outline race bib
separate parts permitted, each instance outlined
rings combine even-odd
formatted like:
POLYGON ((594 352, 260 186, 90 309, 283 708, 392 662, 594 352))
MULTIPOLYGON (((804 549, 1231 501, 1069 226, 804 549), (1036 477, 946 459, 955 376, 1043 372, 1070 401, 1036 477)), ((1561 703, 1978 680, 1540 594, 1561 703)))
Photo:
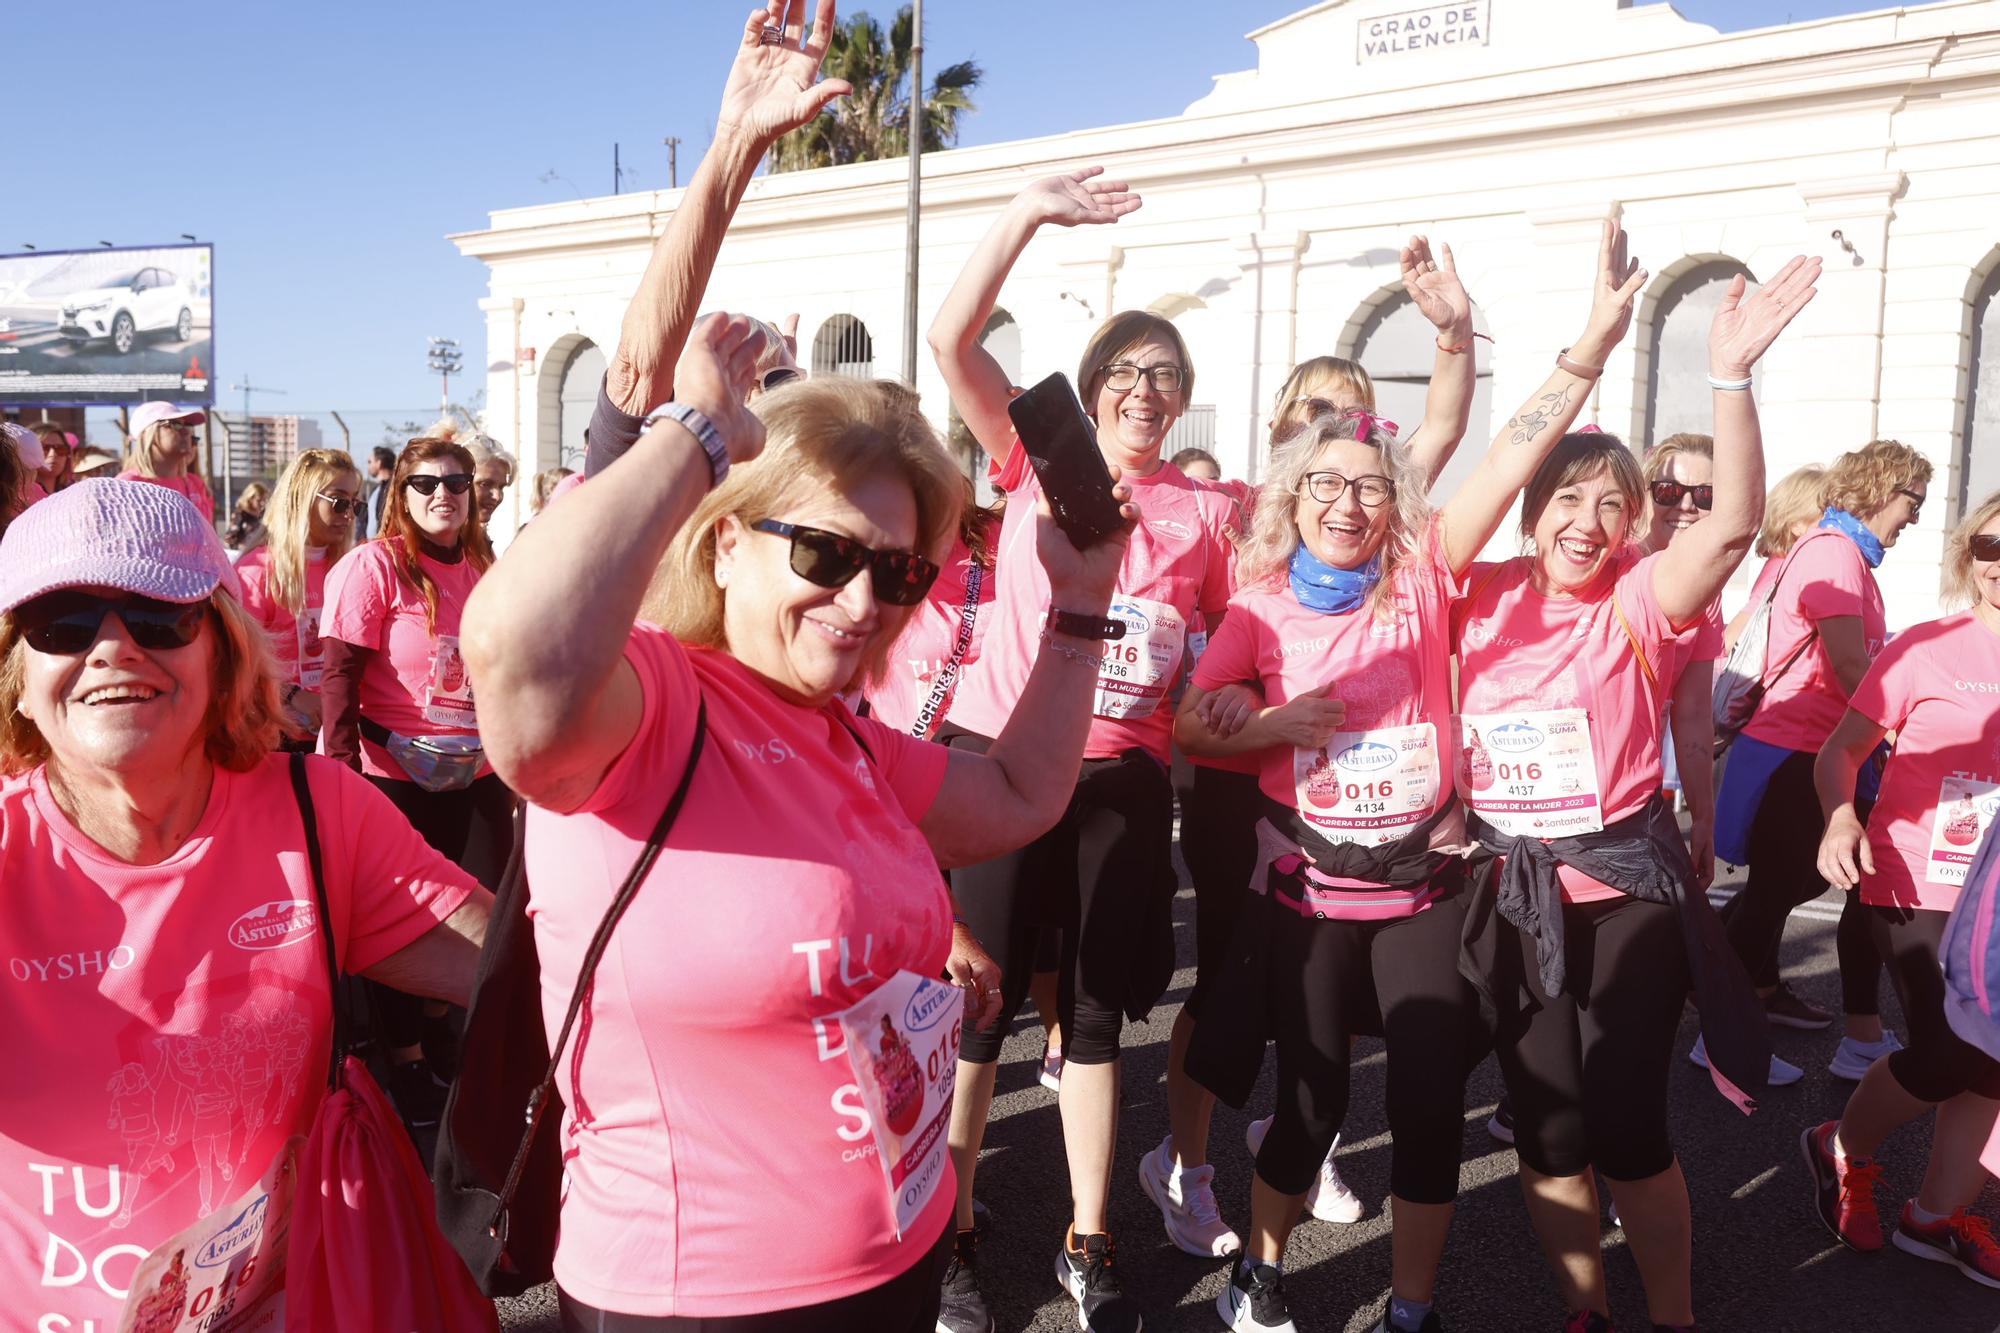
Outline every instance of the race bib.
POLYGON ((1926 876, 1927 882, 1963 886, 1981 840, 2000 809, 2000 784, 1960 774, 1943 779, 1931 830, 1931 846, 1926 876))
POLYGON ((303 609, 297 617, 298 661, 299 684, 303 689, 318 690, 323 680, 324 652, 319 630, 322 608, 310 606, 303 609))
POLYGON ((1595 832, 1603 828, 1603 811, 1588 716, 1581 708, 1492 714, 1463 714, 1458 720, 1461 742, 1455 782, 1459 793, 1470 809, 1503 835, 1550 839, 1595 832))
POLYGON ((1099 717, 1137 721, 1151 716, 1172 685, 1181 663, 1188 633, 1185 619, 1170 605, 1144 598, 1120 595, 1112 600, 1108 615, 1126 625, 1124 637, 1106 642, 1095 691, 1094 714, 1099 717))
POLYGON ((1298 813, 1302 819, 1330 842, 1375 846, 1393 842, 1414 830, 1433 812, 1439 800, 1440 772, 1435 727, 1428 722, 1397 728, 1339 732, 1321 749, 1294 749, 1294 771, 1298 813))
POLYGON ((433 650, 430 675, 424 703, 424 715, 427 721, 447 726, 476 730, 477 724, 472 687, 463 657, 459 652, 457 635, 438 635, 433 650))
POLYGON ((960 1043, 962 991, 951 983, 903 970, 838 1016, 845 1037, 848 1056, 871 1119, 878 1160, 882 1168, 896 1236, 900 1240, 937 1193, 949 1161, 947 1133, 960 1043))
POLYGON ((249 1191, 158 1246, 138 1263, 117 1328, 120 1333, 277 1333, 285 1327, 284 1265, 304 1138, 294 1136, 249 1191))

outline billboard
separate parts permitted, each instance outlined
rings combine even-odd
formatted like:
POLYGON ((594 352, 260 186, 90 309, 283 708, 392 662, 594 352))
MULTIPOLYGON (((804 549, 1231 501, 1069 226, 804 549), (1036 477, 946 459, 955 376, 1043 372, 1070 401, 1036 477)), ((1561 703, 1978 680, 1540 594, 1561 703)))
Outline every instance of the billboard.
POLYGON ((212 245, 194 244, 146 248, 99 248, 91 250, 0 255, 0 405, 130 404, 156 398, 191 404, 214 403, 212 245))

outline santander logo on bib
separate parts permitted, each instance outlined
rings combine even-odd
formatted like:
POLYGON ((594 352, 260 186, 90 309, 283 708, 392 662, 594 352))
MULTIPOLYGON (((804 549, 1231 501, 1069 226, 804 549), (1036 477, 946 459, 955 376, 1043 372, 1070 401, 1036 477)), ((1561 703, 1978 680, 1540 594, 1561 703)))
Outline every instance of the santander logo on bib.
POLYGON ((1364 773, 1376 771, 1393 765, 1397 758, 1396 751, 1391 747, 1378 741, 1359 741, 1345 749, 1335 756, 1335 761, 1338 766, 1347 771, 1364 773))
POLYGON ((1510 753, 1521 753, 1540 747, 1547 739, 1541 730, 1526 722, 1512 722, 1492 729, 1487 736, 1487 743, 1491 748, 1510 753))
POLYGON ((228 941, 237 948, 247 950, 264 950, 284 947, 308 938, 316 930, 316 911, 312 901, 294 899, 268 902, 244 912, 228 928, 228 941))

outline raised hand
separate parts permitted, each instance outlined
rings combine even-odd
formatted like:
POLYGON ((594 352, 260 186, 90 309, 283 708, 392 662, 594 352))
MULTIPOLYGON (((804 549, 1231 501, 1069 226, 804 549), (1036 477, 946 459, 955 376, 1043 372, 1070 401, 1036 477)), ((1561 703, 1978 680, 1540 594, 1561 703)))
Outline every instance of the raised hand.
POLYGON ((813 120, 834 98, 851 93, 851 85, 841 78, 815 82, 830 42, 835 19, 835 0, 819 0, 809 39, 804 32, 805 0, 774 0, 769 6, 753 10, 746 20, 744 33, 726 84, 718 117, 718 132, 738 131, 762 149, 780 136, 813 120), (763 34, 767 27, 782 31, 782 41, 766 44, 763 34))
POLYGON ((1454 258, 1448 245, 1440 243, 1441 262, 1433 258, 1428 239, 1419 235, 1411 238, 1400 253, 1401 276, 1405 290, 1424 317, 1442 332, 1453 334, 1453 345, 1471 335, 1471 300, 1456 272, 1454 258))
POLYGON ((1815 297, 1823 261, 1801 255, 1793 258, 1755 294, 1744 300, 1747 282, 1739 273, 1722 297, 1711 326, 1709 341, 1711 373, 1719 378, 1742 379, 1797 314, 1815 297))
POLYGON ((1016 195, 1015 205, 1028 211, 1036 225, 1047 223, 1068 227, 1084 224, 1108 224, 1138 209, 1142 203, 1140 196, 1130 191, 1125 182, 1097 180, 1104 168, 1092 165, 1070 173, 1036 181, 1016 195))
POLYGON ((1591 313, 1584 338, 1574 345, 1571 356, 1584 364, 1603 365, 1605 357, 1624 339, 1631 325, 1634 304, 1649 275, 1627 251, 1627 236, 1618 222, 1606 218, 1597 259, 1591 313))
POLYGON ((726 444, 731 461, 739 464, 756 457, 764 447, 765 433, 761 420, 746 406, 746 397, 756 378, 756 365, 767 337, 757 322, 741 314, 713 314, 702 317, 692 329, 674 370, 675 401, 699 410, 716 428, 726 444))

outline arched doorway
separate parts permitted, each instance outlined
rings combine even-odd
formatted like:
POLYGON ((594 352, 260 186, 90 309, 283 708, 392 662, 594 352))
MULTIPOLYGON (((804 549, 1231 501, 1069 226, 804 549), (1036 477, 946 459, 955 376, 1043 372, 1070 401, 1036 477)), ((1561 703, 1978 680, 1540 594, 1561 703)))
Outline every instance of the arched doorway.
MULTIPOLYGON (((1424 417, 1426 399, 1437 357, 1438 330, 1421 312, 1407 293, 1398 288, 1386 291, 1363 318, 1349 357, 1362 365, 1375 385, 1378 414, 1399 424, 1401 439, 1408 440, 1424 417)), ((1474 357, 1474 391, 1465 437, 1430 493, 1434 503, 1443 503, 1476 468, 1490 440, 1492 372, 1488 342, 1477 337, 1468 355, 1474 357)), ((1488 326, 1476 305, 1473 310, 1474 332, 1485 333, 1488 326)))
POLYGON ((836 374, 859 378, 872 378, 874 374, 874 352, 872 338, 862 320, 847 314, 837 314, 828 318, 820 327, 813 340, 811 372, 815 374, 836 374))
POLYGON ((2000 256, 1972 301, 1972 341, 1967 403, 1957 462, 1958 484, 1954 519, 1967 513, 2000 487, 2000 256))
POLYGON ((594 410, 599 390, 607 369, 607 358, 597 345, 586 340, 576 348, 563 368, 559 396, 558 454, 552 466, 560 466, 582 472, 587 451, 586 430, 594 410))
POLYGON ((1656 299, 1648 325, 1651 349, 1643 440, 1634 442, 1642 453, 1655 442, 1679 431, 1708 432, 1712 427, 1714 397, 1708 383, 1708 335, 1718 304, 1731 282, 1740 275, 1750 280, 1746 292, 1756 290, 1756 281, 1745 266, 1734 259, 1718 258, 1699 262, 1672 279, 1656 299))

